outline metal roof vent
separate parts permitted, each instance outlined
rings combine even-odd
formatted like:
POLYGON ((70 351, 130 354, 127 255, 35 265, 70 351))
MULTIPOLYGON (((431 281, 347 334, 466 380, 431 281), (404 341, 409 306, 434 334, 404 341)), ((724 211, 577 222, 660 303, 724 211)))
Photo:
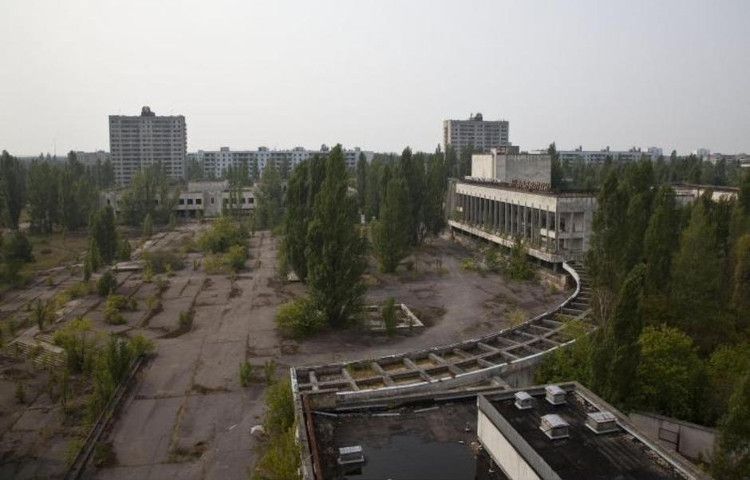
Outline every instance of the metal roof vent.
POLYGON ((564 405, 566 402, 565 398, 567 393, 561 388, 557 385, 550 385, 545 387, 545 398, 547 402, 553 405, 564 405))
POLYGON ((516 408, 520 410, 524 410, 533 408, 534 400, 530 394, 525 391, 521 391, 514 394, 515 404, 516 408))
POLYGON ((549 438, 553 440, 568 438, 569 436, 569 424, 557 414, 549 414, 541 417, 541 423, 540 428, 545 434, 549 438))
POLYGON ((604 434, 613 432, 619 429, 615 415, 607 411, 588 413, 585 423, 586 427, 597 434, 604 434))
POLYGON ((363 454, 363 450, 361 446, 351 446, 347 447, 343 447, 339 448, 339 455, 337 460, 338 464, 343 466, 348 465, 354 465, 364 463, 365 459, 363 454))

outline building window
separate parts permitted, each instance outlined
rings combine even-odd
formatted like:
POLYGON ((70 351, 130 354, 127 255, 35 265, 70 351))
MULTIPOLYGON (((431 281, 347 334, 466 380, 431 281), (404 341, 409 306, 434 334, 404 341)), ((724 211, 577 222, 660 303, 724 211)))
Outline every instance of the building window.
POLYGON ((202 205, 202 199, 199 198, 195 200, 196 204, 197 205, 202 205))
POLYGON ((184 198, 180 198, 179 200, 179 204, 182 205, 186 204, 185 203, 185 199, 184 198))
POLYGON ((193 203, 194 203, 192 198, 190 198, 187 200, 187 204, 189 205, 193 205, 193 203))

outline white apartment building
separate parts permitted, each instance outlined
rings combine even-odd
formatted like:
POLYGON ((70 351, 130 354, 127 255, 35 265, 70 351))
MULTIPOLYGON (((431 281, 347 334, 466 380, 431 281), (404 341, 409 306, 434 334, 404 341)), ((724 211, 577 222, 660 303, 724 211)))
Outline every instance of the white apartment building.
POLYGON ((585 150, 580 146, 574 150, 559 150, 558 154, 561 162, 568 162, 572 164, 581 163, 587 165, 596 165, 604 163, 610 157, 613 161, 626 162, 637 161, 644 157, 648 158, 653 161, 657 160, 663 153, 663 149, 656 147, 650 147, 644 151, 640 148, 632 148, 626 151, 620 151, 612 150, 608 147, 600 150, 585 150))
POLYGON ((446 150, 449 144, 457 151, 470 147, 477 151, 488 152, 493 148, 499 149, 510 145, 509 138, 509 122, 505 120, 491 121, 484 121, 481 112, 473 115, 467 120, 445 120, 443 123, 443 146, 446 150))
POLYGON ((184 177, 184 167, 186 152, 186 125, 184 116, 156 116, 148 106, 143 106, 140 116, 131 116, 113 115, 109 116, 110 150, 115 172, 115 182, 120 185, 129 185, 136 172, 150 165, 161 164, 169 178, 179 180, 184 177))
MULTIPOLYGON (((201 150, 187 155, 188 160, 196 161, 203 166, 204 176, 211 178, 223 178, 230 167, 239 168, 246 161, 248 168, 248 174, 252 175, 253 168, 256 164, 260 174, 268 164, 274 163, 277 169, 287 160, 291 169, 315 155, 327 155, 330 149, 324 144, 319 150, 308 150, 302 147, 296 147, 292 149, 272 150, 265 147, 260 147, 256 150, 244 150, 234 151, 227 147, 222 147, 217 151, 205 151, 201 150)), ((365 155, 366 160, 370 163, 375 153, 371 151, 364 151, 357 147, 355 149, 344 149, 347 167, 355 169, 361 153, 365 155)))

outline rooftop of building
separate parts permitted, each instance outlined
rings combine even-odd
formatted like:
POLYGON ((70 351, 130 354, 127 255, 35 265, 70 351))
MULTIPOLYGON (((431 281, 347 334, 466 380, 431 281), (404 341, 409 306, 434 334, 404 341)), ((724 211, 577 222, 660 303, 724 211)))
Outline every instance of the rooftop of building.
POLYGON ((325 392, 306 394, 311 399, 303 401, 308 434, 313 433, 306 441, 312 449, 302 455, 317 461, 324 478, 362 480, 392 478, 420 478, 460 480, 484 479, 501 480, 509 478, 480 442, 477 428, 480 407, 484 412, 489 404, 516 433, 514 442, 525 442, 528 450, 552 472, 550 478, 577 479, 662 480, 666 479, 701 480, 708 478, 684 458, 648 439, 619 412, 577 383, 572 382, 558 385, 564 390, 565 405, 550 405, 545 399, 545 385, 513 390, 495 386, 474 387, 418 394, 403 395, 325 406, 325 392), (617 422, 617 431, 597 435, 585 426, 588 413, 610 411, 617 422), (541 416, 551 414, 569 424, 569 438, 550 440, 540 428, 541 416), (338 464, 339 448, 360 447, 365 461, 346 471, 338 464), (526 391, 534 400, 532 409, 520 410, 514 405, 516 392, 526 391), (316 408, 316 394, 321 396, 322 404, 316 408))
MULTIPOLYGON (((502 433, 524 457, 524 443, 528 445, 549 468, 563 480, 581 479, 594 480, 616 479, 625 480, 653 480, 702 478, 687 461, 656 445, 641 434, 618 412, 580 385, 565 384, 564 404, 554 405, 546 401, 544 388, 526 390, 534 399, 532 408, 520 409, 515 405, 515 395, 506 394, 494 398, 490 397, 488 403, 495 409, 522 440, 510 433, 502 433), (614 432, 597 434, 586 425, 588 414, 606 411, 614 415, 618 425, 614 432), (541 428, 542 417, 551 415, 548 419, 562 421, 568 425, 568 437, 552 440, 541 428), (687 472, 680 470, 687 468, 687 472)), ((534 466, 534 459, 524 458, 530 465, 534 466)))
POLYGON ((596 197, 597 193, 595 191, 581 190, 554 190, 547 184, 541 184, 533 182, 513 182, 509 183, 490 178, 468 177, 464 177, 458 180, 461 183, 481 186, 491 188, 541 195, 552 197, 576 197, 580 198, 589 197, 596 197))
POLYGON ((324 479, 380 480, 390 478, 445 480, 503 480, 508 479, 501 470, 493 466, 491 458, 479 445, 476 434, 477 420, 476 400, 472 397, 461 400, 436 404, 431 402, 423 404, 415 403, 387 410, 374 410, 354 412, 312 413, 316 440, 324 479), (366 463, 345 470, 337 464, 339 448, 361 445, 366 463))

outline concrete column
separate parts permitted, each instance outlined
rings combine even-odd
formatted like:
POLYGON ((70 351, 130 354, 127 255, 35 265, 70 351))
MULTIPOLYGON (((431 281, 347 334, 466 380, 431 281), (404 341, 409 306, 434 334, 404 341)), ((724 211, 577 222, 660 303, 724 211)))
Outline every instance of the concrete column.
POLYGON ((555 252, 558 252, 560 248, 560 240, 559 236, 560 232, 560 216, 558 211, 555 211, 555 252))
POLYGON ((546 215, 545 228, 547 233, 546 240, 546 247, 548 251, 550 248, 550 232, 551 228, 550 221, 551 221, 549 207, 548 205, 546 211, 546 215))

